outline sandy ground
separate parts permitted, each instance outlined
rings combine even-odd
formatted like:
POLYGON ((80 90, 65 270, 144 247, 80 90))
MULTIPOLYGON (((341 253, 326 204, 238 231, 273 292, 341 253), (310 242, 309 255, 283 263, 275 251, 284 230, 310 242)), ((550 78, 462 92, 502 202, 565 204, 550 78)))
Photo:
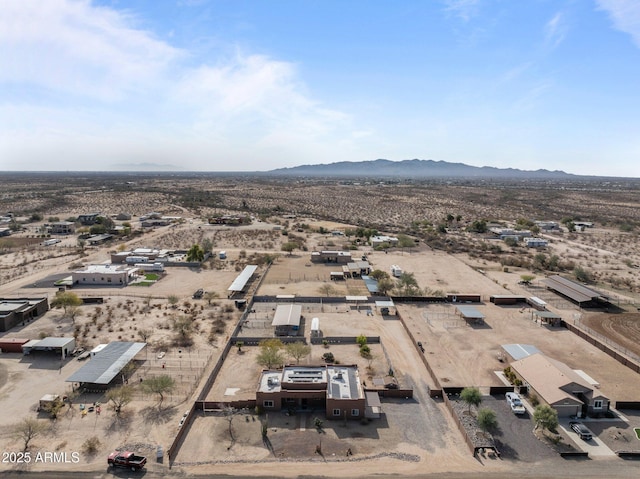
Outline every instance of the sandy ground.
MULTIPOLYGON (((13 329, 8 337, 37 337, 41 333, 58 335, 71 334, 77 325, 90 328, 83 340, 87 347, 119 338, 139 340, 139 329, 150 329, 150 348, 131 379, 134 383, 146 375, 166 372, 175 378, 180 386, 159 411, 156 398, 137 393, 121 421, 107 407, 99 417, 92 412, 83 418, 77 406, 64 411, 54 424, 44 417, 40 419, 52 426, 48 433, 34 440, 33 450, 80 451, 87 437, 98 436, 102 444, 95 455, 82 454, 80 464, 61 466, 66 469, 103 470, 105 456, 116 447, 129 446, 151 455, 158 444, 168 448, 182 418, 201 386, 239 316, 226 298, 226 289, 237 274, 236 262, 244 252, 278 250, 283 239, 273 233, 273 225, 262 224, 255 235, 250 229, 209 228, 196 221, 170 230, 158 229, 126 246, 163 247, 163 243, 178 242, 183 234, 188 243, 201 235, 214 237, 217 250, 226 249, 230 260, 216 269, 168 269, 167 276, 151 287, 115 289, 92 288, 73 290, 82 295, 106 295, 99 323, 109 307, 113 312, 112 325, 99 331, 91 321, 97 306, 84 306, 74 325, 56 309, 24 327, 13 329), (197 326, 193 347, 187 349, 171 346, 171 316, 194 313, 197 326), (198 288, 217 292, 221 298, 210 305, 205 300, 193 301, 190 296, 198 288), (165 300, 171 293, 181 298, 175 311, 165 300), (222 330, 209 342, 210 329, 220 319, 222 330), (150 309, 144 306, 151 296, 150 309)), ((306 314, 319 317, 324 335, 369 334, 382 337, 382 346, 373 345, 375 373, 385 371, 390 363, 401 384, 414 386, 415 400, 408 403, 401 401, 384 404, 385 418, 380 424, 328 424, 323 435, 316 433, 311 415, 289 417, 282 414, 270 417, 268 434, 273 452, 262 443, 259 418, 246 414, 234 418, 238 441, 229 449, 228 423, 223 417, 203 416, 195 420, 180 451, 176 466, 188 475, 212 471, 241 476, 263 474, 292 477, 303 474, 351 477, 378 474, 418 475, 448 471, 473 474, 521 471, 517 464, 501 461, 483 463, 471 458, 443 405, 427 397, 431 381, 400 321, 354 310, 314 306, 306 314), (323 458, 314 453, 320 436, 323 442, 323 458), (355 454, 347 459, 345 451, 350 447, 355 454)), ((613 400, 636 400, 639 394, 637 376, 568 331, 541 326, 531 321, 530 312, 519 307, 501 307, 485 302, 477 307, 487 316, 484 327, 468 327, 450 308, 440 305, 399 305, 399 309, 416 338, 420 338, 441 382, 453 385, 501 385, 494 372, 505 366, 497 360, 500 344, 520 342, 534 345, 546 353, 588 373, 601 383, 601 391, 613 400)), ((467 266, 471 261, 422 248, 409 251, 373 252, 368 248, 353 253, 356 257, 365 251, 374 267, 388 271, 392 263, 414 273, 421 287, 448 293, 506 294, 510 292, 533 294, 517 285, 520 273, 506 273, 497 265, 467 266)), ((69 391, 65 379, 83 363, 47 357, 30 359, 11 353, 0 358, 0 386, 0 444, 4 450, 19 450, 21 444, 10 436, 10 425, 20 418, 35 415, 35 403, 43 394, 69 391)), ((334 283, 327 280, 331 267, 310 264, 308 252, 297 251, 291 256, 281 256, 268 274, 258 294, 318 295, 319 286, 329 283, 337 289, 334 295, 363 294, 362 283, 356 280, 334 283)), ((41 259, 11 281, 0 285, 1 296, 53 296, 53 290, 32 285, 80 260, 84 263, 106 261, 111 246, 89 250, 83 258, 68 253, 41 259)), ((237 388, 236 397, 250 396, 257 381, 256 348, 245 348, 243 355, 232 350, 211 393, 213 400, 224 400, 228 388, 237 388)), ((330 346, 342 363, 355 362, 366 369, 354 346, 330 346)), ((309 250, 340 244, 341 239, 304 233, 309 250)), ((255 329, 267 330, 259 322, 269 322, 268 313, 258 309, 253 318, 255 329)), ((569 319, 580 312, 561 302, 556 312, 569 319)), ((75 402, 88 404, 105 399, 89 393, 75 402)), ((309 362, 315 362, 326 349, 315 345, 309 362)), ((165 465, 149 464, 150 472, 166 472, 165 465)), ((40 464, 31 466, 35 471, 51 466, 40 464)), ((545 463, 540 470, 555 471, 545 463)), ((557 470, 572 471, 573 465, 557 470)), ((327 229, 340 226, 326 223, 327 229)))

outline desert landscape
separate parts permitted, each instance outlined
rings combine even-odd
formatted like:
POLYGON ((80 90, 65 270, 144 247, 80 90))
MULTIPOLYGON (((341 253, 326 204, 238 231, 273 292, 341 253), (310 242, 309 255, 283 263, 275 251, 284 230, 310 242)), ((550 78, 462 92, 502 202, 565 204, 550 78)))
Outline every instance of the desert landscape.
POLYGON ((52 307, 43 315, 19 323, 0 335, 0 340, 73 337, 77 350, 88 351, 111 342, 144 342, 146 346, 109 388, 127 387, 131 395, 119 406, 107 391, 88 390, 66 380, 92 361, 44 353, 3 352, 0 356, 0 443, 3 451, 67 453, 78 461, 2 462, 0 473, 109 473, 105 458, 115 450, 133 450, 147 457, 146 474, 150 477, 226 475, 241 477, 368 477, 372 475, 412 477, 507 477, 636 477, 636 463, 618 458, 616 451, 640 451, 634 428, 640 428, 638 372, 620 362, 638 363, 640 358, 639 187, 632 181, 521 182, 451 181, 293 179, 226 175, 3 174, 0 212, 10 233, 0 238, 0 299, 45 298, 52 307), (275 338, 272 323, 277 306, 291 302, 303 305, 300 328, 283 339, 310 343, 305 355, 282 357, 281 362, 312 367, 326 364, 329 352, 336 364, 356 365, 367 388, 382 381, 381 397, 382 417, 368 421, 327 419, 321 410, 263 411, 254 401, 263 366, 261 341, 275 338), (503 372, 507 364, 502 345, 527 344, 595 380, 598 393, 611 400, 614 418, 595 418, 588 424, 598 439, 586 446, 562 418, 555 437, 533 435, 533 414, 515 420, 498 388, 512 387, 503 372), (108 265, 115 254, 147 249, 166 252, 176 264, 141 274, 126 286, 59 283, 87 265, 108 265), (458 396, 447 389, 478 387, 485 404, 498 415, 498 427, 493 436, 500 458, 471 450, 457 422, 466 412, 451 412, 458 396), (359 275, 332 280, 342 266, 311 261, 313 251, 349 252, 354 261, 367 261, 372 272, 384 272, 377 284, 389 288, 379 299, 395 301, 391 311, 384 311, 359 275), (543 279, 557 273, 600 291, 607 303, 578 304, 546 288, 543 279), (489 300, 494 296, 537 297, 564 324, 542 324, 530 304, 498 305, 489 300), (491 233, 491 228, 525 230, 548 242, 544 248, 530 248, 491 233), (105 217, 114 231, 105 242, 92 242, 91 226, 79 224, 78 216, 92 213, 105 217), (484 317, 481 325, 464 320, 451 297, 478 296, 474 306, 484 317), (68 398, 55 416, 37 405, 47 393, 68 398), (238 291, 228 289, 249 264, 257 269, 238 291), (67 221, 76 225, 74 234, 50 234, 51 224, 67 221), (148 386, 150 378, 169 377, 171 386, 159 393, 148 386), (588 452, 590 461, 561 459, 559 451, 588 452), (36 419, 37 433, 25 440, 23 421, 36 419), (71 293, 83 301, 73 306, 60 303, 60 293, 71 293), (398 245, 372 243, 377 234, 396 237, 398 245), (167 224, 145 227, 142 218, 152 215, 167 224), (313 343, 312 318, 318 318, 322 335, 313 343), (358 336, 371 338, 365 355, 355 342, 358 336), (536 222, 556 222, 559 228, 543 232, 536 222), (404 270, 405 278, 388 277, 395 264, 404 270), (221 224, 226 218, 250 218, 237 225, 221 224), (590 342, 567 326, 576 327, 595 340, 590 342), (207 255, 192 259, 194 245, 207 255), (393 396, 392 390, 407 391, 406 396, 393 396), (344 338, 330 343, 321 338, 344 338))

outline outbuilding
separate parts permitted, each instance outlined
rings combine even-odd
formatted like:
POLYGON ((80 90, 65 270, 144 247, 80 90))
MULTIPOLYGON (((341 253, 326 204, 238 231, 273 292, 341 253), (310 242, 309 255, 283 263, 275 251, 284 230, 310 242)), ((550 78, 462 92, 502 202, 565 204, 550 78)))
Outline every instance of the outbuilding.
POLYGON ((40 340, 29 341, 22 346, 23 354, 28 355, 34 352, 52 352, 64 359, 69 356, 76 346, 75 338, 55 337, 48 337, 40 340))

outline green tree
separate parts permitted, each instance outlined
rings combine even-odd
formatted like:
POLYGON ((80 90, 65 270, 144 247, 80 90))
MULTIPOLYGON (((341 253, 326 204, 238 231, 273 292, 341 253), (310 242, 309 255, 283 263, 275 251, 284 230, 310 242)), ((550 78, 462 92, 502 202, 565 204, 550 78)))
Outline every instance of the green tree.
POLYGON ((356 342, 359 346, 360 347, 367 345, 367 339, 366 335, 362 334, 361 334, 356 338, 356 342))
POLYGON ((93 224, 89 229, 89 233, 92 235, 96 235, 105 234, 107 231, 107 227, 103 224, 93 224))
POLYGON ((492 410, 487 408, 481 408, 478 412, 477 418, 477 422, 480 429, 485 433, 495 431, 498 426, 497 417, 496 413, 492 410))
POLYGON ((285 351, 288 356, 296 360, 296 364, 299 364, 301 358, 311 355, 311 346, 307 345, 300 341, 296 342, 285 344, 285 351))
POLYGON ((393 281, 389 278, 384 278, 378 281, 378 291, 381 295, 385 296, 393 289, 395 285, 393 281))
POLYGON ((525 284, 530 284, 536 277, 533 275, 525 274, 521 274, 520 277, 521 281, 525 284))
POLYGON ((476 407, 480 405, 482 401, 482 397, 479 389, 475 387, 467 387, 462 390, 460 396, 461 400, 466 403, 469 407, 469 413, 471 413, 471 407, 476 405, 476 407))
POLYGON ((390 278, 390 274, 385 271, 379 269, 375 269, 368 275, 371 277, 379 281, 386 278, 386 279, 390 278))
POLYGON ((239 354, 241 351, 242 346, 244 346, 244 341, 242 341, 238 340, 237 342, 236 340, 236 346, 238 349, 239 354))
POLYGON ((187 262, 202 262, 204 258, 204 252, 200 245, 194 244, 187 252, 186 258, 187 262))
POLYGON ((470 232, 483 233, 487 232, 488 229, 486 220, 482 219, 484 220, 478 220, 474 221, 468 229, 470 232))
POLYGON ((556 410, 545 404, 542 404, 535 407, 533 417, 535 424, 534 430, 540 427, 551 431, 555 431, 559 424, 558 419, 558 415, 556 410))
POLYGON ((140 384, 142 390, 147 393, 158 394, 159 398, 158 409, 160 409, 165 395, 173 391, 176 385, 175 381, 170 375, 163 375, 152 377, 145 380, 140 384))
POLYGON ((581 282, 588 283, 592 281, 592 276, 590 272, 585 269, 579 266, 576 266, 573 271, 573 273, 576 279, 581 282))
POLYGON ((290 255, 291 255, 294 250, 298 248, 298 244, 295 242, 290 242, 292 241, 284 243, 281 247, 281 250, 287 252, 289 256, 290 255))
POLYGON ((400 277, 397 284, 397 289, 400 294, 404 296, 417 296, 421 294, 420 289, 413 273, 409 273, 405 272, 400 277))
POLYGON ((260 365, 270 369, 274 366, 281 366, 284 362, 284 355, 282 354, 283 344, 279 339, 272 338, 260 341, 259 345, 260 349, 256 360, 260 365))
POLYGON ((31 417, 26 417, 12 427, 12 435, 23 442, 23 451, 27 451, 28 448, 31 441, 45 432, 48 428, 48 424, 31 417))
POLYGON ((409 248, 409 249, 415 246, 415 241, 411 238, 408 236, 404 234, 399 234, 398 237, 398 247, 400 247, 402 252, 403 252, 405 248, 409 248))
POLYGON ((121 386, 115 387, 108 390, 105 395, 108 401, 112 403, 115 413, 119 416, 125 406, 130 403, 133 398, 133 387, 129 385, 123 385, 121 386))
POLYGON ((53 300, 52 299, 51 306, 54 307, 62 307, 64 311, 64 316, 66 317, 68 313, 70 307, 76 307, 82 305, 83 301, 75 293, 68 291, 64 291, 62 292, 58 292, 53 300))

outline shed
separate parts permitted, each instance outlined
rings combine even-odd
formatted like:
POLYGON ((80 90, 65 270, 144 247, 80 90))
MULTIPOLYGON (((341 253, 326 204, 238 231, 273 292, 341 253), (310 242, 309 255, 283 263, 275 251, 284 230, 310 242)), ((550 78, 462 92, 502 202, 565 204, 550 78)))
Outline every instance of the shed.
POLYGON ((490 298, 490 302, 499 305, 512 305, 516 304, 520 302, 526 302, 526 297, 522 296, 514 295, 491 295, 490 298))
POLYGON ((302 305, 296 304, 288 304, 284 305, 278 305, 272 323, 275 328, 275 335, 286 336, 298 331, 300 326, 302 309, 302 305))
POLYGON ((21 353, 23 345, 29 342, 29 339, 19 338, 4 338, 0 340, 0 351, 4 353, 21 353))
POLYGON ((75 348, 76 343, 74 338, 48 337, 38 341, 30 341, 23 345, 23 353, 26 355, 30 354, 35 351, 48 352, 53 352, 59 354, 62 360, 63 359, 70 355, 75 348))
POLYGON ((455 303, 466 302, 470 302, 481 303, 481 294, 455 294, 451 293, 447 295, 447 301, 455 303))

